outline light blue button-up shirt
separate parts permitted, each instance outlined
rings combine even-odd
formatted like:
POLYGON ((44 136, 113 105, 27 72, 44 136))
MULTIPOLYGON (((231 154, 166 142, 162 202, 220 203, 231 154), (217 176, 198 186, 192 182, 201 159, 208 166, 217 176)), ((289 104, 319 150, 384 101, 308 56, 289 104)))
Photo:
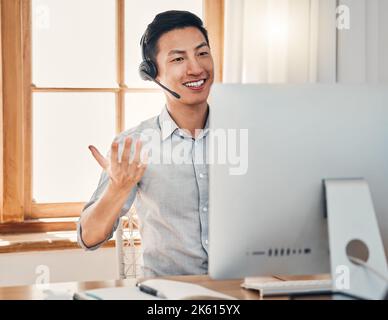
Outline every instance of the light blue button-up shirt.
MULTIPOLYGON (((116 138, 119 143, 119 155, 122 150, 124 139, 129 135, 135 140, 139 138, 145 140, 152 135, 158 134, 157 146, 153 145, 153 151, 143 178, 131 192, 124 206, 121 211, 120 216, 126 214, 134 202, 140 223, 140 232, 142 240, 144 275, 203 274, 207 273, 208 263, 208 167, 206 163, 208 132, 208 120, 205 127, 195 139, 178 127, 169 114, 165 106, 160 115, 145 121, 138 126, 122 133, 116 138), (159 163, 154 159, 160 159, 159 163)), ((109 182, 109 176, 103 172, 96 190, 89 201, 85 206, 84 210, 99 199, 109 182)), ((93 247, 87 248, 82 240, 82 231, 78 222, 78 242, 85 249, 94 250, 110 238, 118 225, 118 218, 110 236, 103 242, 93 247)))

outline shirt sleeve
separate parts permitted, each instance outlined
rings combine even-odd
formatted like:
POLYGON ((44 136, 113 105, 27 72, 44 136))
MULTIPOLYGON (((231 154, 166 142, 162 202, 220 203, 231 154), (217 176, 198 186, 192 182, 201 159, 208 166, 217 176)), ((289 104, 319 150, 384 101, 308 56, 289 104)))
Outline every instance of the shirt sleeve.
MULTIPOLYGON (((132 205, 135 199, 137 191, 137 185, 132 188, 132 189, 128 196, 127 200, 122 208, 118 217, 115 222, 110 234, 104 240, 97 244, 91 247, 86 246, 82 238, 82 229, 80 221, 81 221, 81 217, 79 219, 77 223, 77 239, 78 243, 83 249, 88 250, 95 250, 97 249, 111 238, 116 230, 118 226, 120 218, 128 212, 132 205)), ((85 210, 94 203, 101 197, 108 185, 110 177, 104 170, 100 177, 100 179, 97 188, 93 194, 91 198, 86 204, 81 212, 81 216, 85 210)), ((121 136, 118 140, 119 144, 119 155, 121 158, 122 148, 122 144, 124 139, 121 136)))

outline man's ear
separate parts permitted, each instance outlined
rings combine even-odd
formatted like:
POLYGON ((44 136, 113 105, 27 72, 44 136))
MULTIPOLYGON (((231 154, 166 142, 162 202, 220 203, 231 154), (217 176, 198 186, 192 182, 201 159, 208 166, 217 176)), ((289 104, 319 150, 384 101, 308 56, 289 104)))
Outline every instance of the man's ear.
POLYGON ((156 75, 155 79, 160 82, 160 70, 159 65, 156 60, 155 62, 154 60, 154 64, 155 66, 157 71, 157 75, 156 75))
POLYGON ((155 79, 160 82, 161 80, 161 74, 160 70, 161 71, 158 65, 158 64, 155 63, 155 65, 157 69, 157 74, 155 79))

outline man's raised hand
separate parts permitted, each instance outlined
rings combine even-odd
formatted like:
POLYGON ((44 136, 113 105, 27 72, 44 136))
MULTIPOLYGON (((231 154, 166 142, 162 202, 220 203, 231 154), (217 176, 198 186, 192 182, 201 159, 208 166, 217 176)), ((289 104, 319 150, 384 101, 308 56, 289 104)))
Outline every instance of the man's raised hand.
POLYGON ((146 169, 146 165, 145 161, 142 162, 140 157, 141 153, 142 144, 140 140, 137 140, 135 146, 135 151, 132 159, 130 159, 130 152, 133 138, 127 137, 124 141, 122 156, 120 161, 118 153, 118 144, 115 140, 111 146, 110 157, 105 158, 98 150, 97 148, 91 145, 89 148, 93 156, 99 164, 108 174, 111 180, 112 186, 120 190, 130 191, 141 179, 146 169))

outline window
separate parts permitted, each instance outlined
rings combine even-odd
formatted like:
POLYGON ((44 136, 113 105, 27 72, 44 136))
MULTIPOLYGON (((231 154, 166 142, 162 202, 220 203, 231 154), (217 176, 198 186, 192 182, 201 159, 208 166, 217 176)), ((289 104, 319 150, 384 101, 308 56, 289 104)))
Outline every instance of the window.
POLYGON ((4 114, 0 116, 3 123, 4 140, 4 189, 0 193, 3 204, 0 208, 1 222, 21 222, 28 219, 76 217, 96 187, 101 170, 87 148, 88 144, 94 144, 104 153, 108 150, 113 137, 120 132, 137 124, 141 121, 159 113, 164 104, 164 95, 156 85, 140 80, 137 69, 141 59, 139 44, 141 35, 156 13, 169 9, 188 10, 201 16, 208 30, 217 72, 215 81, 220 81, 222 72, 223 10, 223 0, 173 0, 140 2, 132 0, 6 0, 1 2, 2 38, 7 39, 6 48, 3 41, 3 57, 4 97, 4 114))

